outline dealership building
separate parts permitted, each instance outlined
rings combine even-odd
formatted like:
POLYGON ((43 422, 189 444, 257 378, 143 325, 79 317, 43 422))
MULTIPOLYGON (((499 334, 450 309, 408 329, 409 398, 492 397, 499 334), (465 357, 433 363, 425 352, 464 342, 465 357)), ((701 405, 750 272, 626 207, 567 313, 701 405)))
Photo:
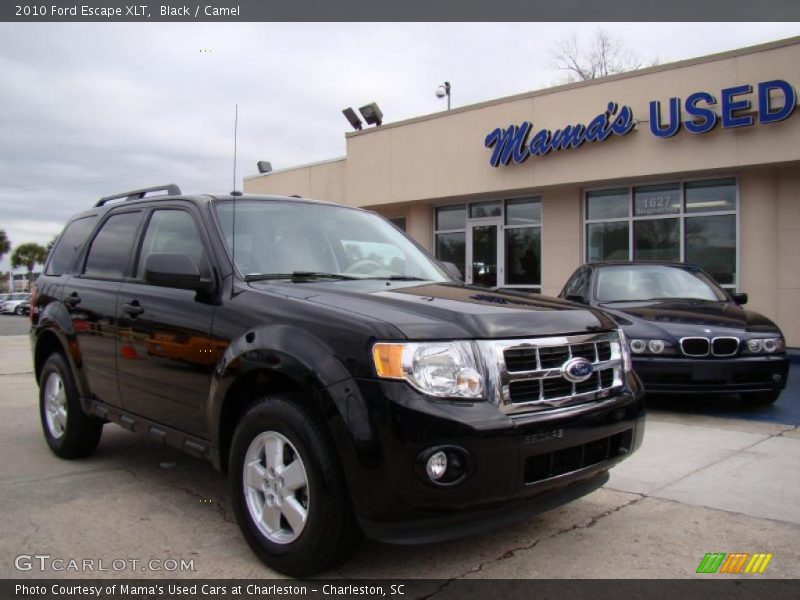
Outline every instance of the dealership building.
POLYGON ((468 282, 557 295, 572 272, 582 263, 599 260, 678 260, 701 265, 728 289, 749 293, 749 306, 775 320, 785 332, 789 346, 800 347, 800 110, 796 110, 800 80, 800 37, 588 81, 553 87, 346 133, 346 157, 245 178, 245 192, 304 196, 366 208, 387 216, 438 257, 458 265, 468 282))

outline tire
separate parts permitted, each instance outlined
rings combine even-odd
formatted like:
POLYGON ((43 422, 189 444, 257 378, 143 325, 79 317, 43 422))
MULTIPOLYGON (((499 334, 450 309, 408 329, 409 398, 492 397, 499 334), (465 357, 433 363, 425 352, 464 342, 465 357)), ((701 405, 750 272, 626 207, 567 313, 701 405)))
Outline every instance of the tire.
POLYGON ((14 314, 20 316, 24 315, 24 311, 23 307, 19 306, 16 306, 14 310, 14 314))
POLYGON ((269 567, 281 573, 295 577, 309 576, 332 568, 346 559, 356 547, 361 536, 350 502, 341 466, 336 458, 336 450, 325 427, 300 404, 298 396, 283 394, 263 398, 250 407, 238 423, 232 443, 229 461, 229 475, 235 516, 246 541, 258 557, 269 567), (267 448, 272 459, 267 460, 267 448))
POLYGON ((61 458, 70 459, 86 457, 94 451, 98 444, 102 434, 103 420, 85 414, 80 403, 80 399, 73 376, 64 356, 59 353, 54 353, 49 356, 42 369, 39 382, 39 395, 40 415, 45 439, 52 452, 61 458))
POLYGON ((772 391, 768 392, 760 392, 745 394, 741 395, 743 401, 747 404, 753 406, 768 406, 774 404, 780 396, 781 392, 779 391, 772 391))

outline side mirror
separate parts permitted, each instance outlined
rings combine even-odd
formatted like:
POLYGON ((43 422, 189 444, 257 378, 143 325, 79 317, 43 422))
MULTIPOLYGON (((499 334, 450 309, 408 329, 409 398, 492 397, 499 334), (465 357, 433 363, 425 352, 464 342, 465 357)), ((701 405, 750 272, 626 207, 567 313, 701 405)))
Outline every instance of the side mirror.
POLYGON ((569 294, 564 297, 565 300, 576 303, 582 304, 586 304, 586 298, 583 297, 579 295, 571 295, 569 294))
POLYGON ((153 253, 148 256, 145 263, 145 281, 150 284, 165 287, 194 290, 207 290, 210 286, 210 282, 202 280, 199 269, 195 261, 188 254, 168 253, 153 253))
POLYGON ((440 265, 441 264, 448 273, 460 281, 463 281, 464 279, 463 275, 458 267, 454 263, 450 262, 441 261, 440 265))
POLYGON ((734 302, 738 305, 746 305, 749 299, 747 293, 737 293, 732 296, 734 302))

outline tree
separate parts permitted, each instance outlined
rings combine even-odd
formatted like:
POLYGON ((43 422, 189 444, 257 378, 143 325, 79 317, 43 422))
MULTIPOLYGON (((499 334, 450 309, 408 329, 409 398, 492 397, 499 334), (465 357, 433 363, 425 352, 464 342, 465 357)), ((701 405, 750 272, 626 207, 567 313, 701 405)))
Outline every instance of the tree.
POLYGON ((634 52, 628 49, 620 40, 603 30, 597 30, 587 49, 581 44, 576 34, 572 34, 560 41, 552 52, 555 68, 565 72, 566 83, 596 79, 618 73, 640 69, 644 66, 655 66, 660 63, 658 58, 653 59, 646 65, 644 60, 634 52))
POLYGON ((39 244, 35 243, 27 243, 19 245, 15 248, 11 256, 11 262, 13 269, 24 266, 27 270, 28 276, 28 288, 31 289, 33 271, 36 264, 43 264, 47 257, 47 249, 39 244))
POLYGON ((9 252, 11 247, 11 244, 4 229, 0 229, 0 260, 2 260, 3 256, 9 252))

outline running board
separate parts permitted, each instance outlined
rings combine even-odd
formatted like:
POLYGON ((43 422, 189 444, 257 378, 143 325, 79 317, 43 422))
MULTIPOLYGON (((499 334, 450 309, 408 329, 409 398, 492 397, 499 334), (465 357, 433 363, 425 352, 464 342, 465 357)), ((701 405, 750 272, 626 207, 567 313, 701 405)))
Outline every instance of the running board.
POLYGON ((113 422, 130 431, 147 435, 150 439, 163 445, 178 449, 192 456, 208 460, 212 460, 212 445, 207 441, 149 420, 143 417, 129 413, 95 399, 83 399, 82 404, 87 407, 89 413, 107 421, 113 422))

